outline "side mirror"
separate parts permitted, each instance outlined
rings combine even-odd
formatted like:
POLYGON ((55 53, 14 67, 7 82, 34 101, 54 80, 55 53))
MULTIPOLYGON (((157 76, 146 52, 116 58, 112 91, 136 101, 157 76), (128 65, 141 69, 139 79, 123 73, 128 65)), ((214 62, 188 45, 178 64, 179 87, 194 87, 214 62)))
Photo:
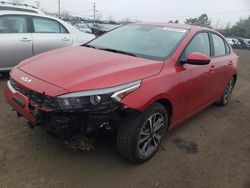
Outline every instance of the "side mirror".
POLYGON ((201 53, 195 52, 193 52, 189 54, 186 60, 186 63, 194 65, 205 65, 209 64, 211 60, 207 55, 201 53))

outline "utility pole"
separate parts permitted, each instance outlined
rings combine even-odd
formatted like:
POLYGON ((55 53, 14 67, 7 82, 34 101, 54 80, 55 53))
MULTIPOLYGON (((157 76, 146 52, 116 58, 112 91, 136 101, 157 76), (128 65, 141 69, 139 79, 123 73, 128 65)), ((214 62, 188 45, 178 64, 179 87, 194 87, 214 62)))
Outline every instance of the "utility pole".
POLYGON ((58 0, 58 16, 60 19, 61 13, 61 0, 58 0))
POLYGON ((93 6, 94 16, 93 14, 94 21, 96 18, 96 3, 94 1, 93 6))

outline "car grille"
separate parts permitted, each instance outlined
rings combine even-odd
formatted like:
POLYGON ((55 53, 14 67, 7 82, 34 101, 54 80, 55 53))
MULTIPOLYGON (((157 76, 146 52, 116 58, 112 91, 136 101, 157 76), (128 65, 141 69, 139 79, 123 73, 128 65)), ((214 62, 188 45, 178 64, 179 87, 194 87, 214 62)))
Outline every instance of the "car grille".
POLYGON ((56 102, 55 98, 41 94, 37 92, 30 90, 27 89, 20 86, 12 79, 11 78, 10 83, 15 90, 19 92, 25 96, 29 98, 33 105, 34 103, 36 107, 40 109, 57 110, 59 109, 58 103, 56 102))
POLYGON ((23 89, 17 85, 17 83, 12 79, 10 79, 10 83, 13 88, 17 91, 21 93, 26 96, 27 96, 27 90, 23 89))

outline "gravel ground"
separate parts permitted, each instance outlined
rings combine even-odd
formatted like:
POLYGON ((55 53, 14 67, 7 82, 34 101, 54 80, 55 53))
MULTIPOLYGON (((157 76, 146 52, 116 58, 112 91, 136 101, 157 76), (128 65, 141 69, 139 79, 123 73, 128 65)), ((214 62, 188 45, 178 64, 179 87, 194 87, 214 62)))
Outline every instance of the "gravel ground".
POLYGON ((91 187, 101 188, 134 187, 141 187, 145 188, 150 187, 187 188, 224 188, 250 188, 250 84, 250 51, 237 50, 236 52, 240 57, 241 61, 237 85, 235 89, 230 103, 225 107, 212 106, 207 109, 179 127, 169 133, 168 138, 164 141, 160 150, 153 159, 146 163, 141 165, 132 165, 125 160, 117 153, 115 140, 107 136, 98 140, 95 144, 95 150, 90 152, 84 152, 71 150, 65 147, 60 140, 53 138, 46 134, 44 130, 40 128, 36 128, 32 130, 27 126, 25 120, 16 118, 15 114, 5 101, 2 90, 3 86, 7 79, 6 77, 0 78, 0 165, 0 188, 9 188, 22 187, 26 188, 47 187, 91 187))

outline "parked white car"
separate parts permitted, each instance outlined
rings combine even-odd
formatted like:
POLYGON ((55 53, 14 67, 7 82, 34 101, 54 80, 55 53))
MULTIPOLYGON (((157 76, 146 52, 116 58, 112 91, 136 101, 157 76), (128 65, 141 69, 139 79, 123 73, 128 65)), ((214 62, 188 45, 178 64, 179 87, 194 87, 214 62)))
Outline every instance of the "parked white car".
POLYGON ((226 38, 227 42, 232 46, 234 46, 241 45, 241 44, 238 39, 232 38, 226 38))
POLYGON ((0 67, 0 71, 4 71, 9 70, 23 60, 46 51, 69 46, 80 45, 85 43, 95 38, 95 35, 81 32, 71 25, 59 19, 53 17, 45 16, 35 13, 31 13, 16 11, 0 11, 0 67))
POLYGON ((248 44, 250 45, 250 39, 245 39, 248 44))

